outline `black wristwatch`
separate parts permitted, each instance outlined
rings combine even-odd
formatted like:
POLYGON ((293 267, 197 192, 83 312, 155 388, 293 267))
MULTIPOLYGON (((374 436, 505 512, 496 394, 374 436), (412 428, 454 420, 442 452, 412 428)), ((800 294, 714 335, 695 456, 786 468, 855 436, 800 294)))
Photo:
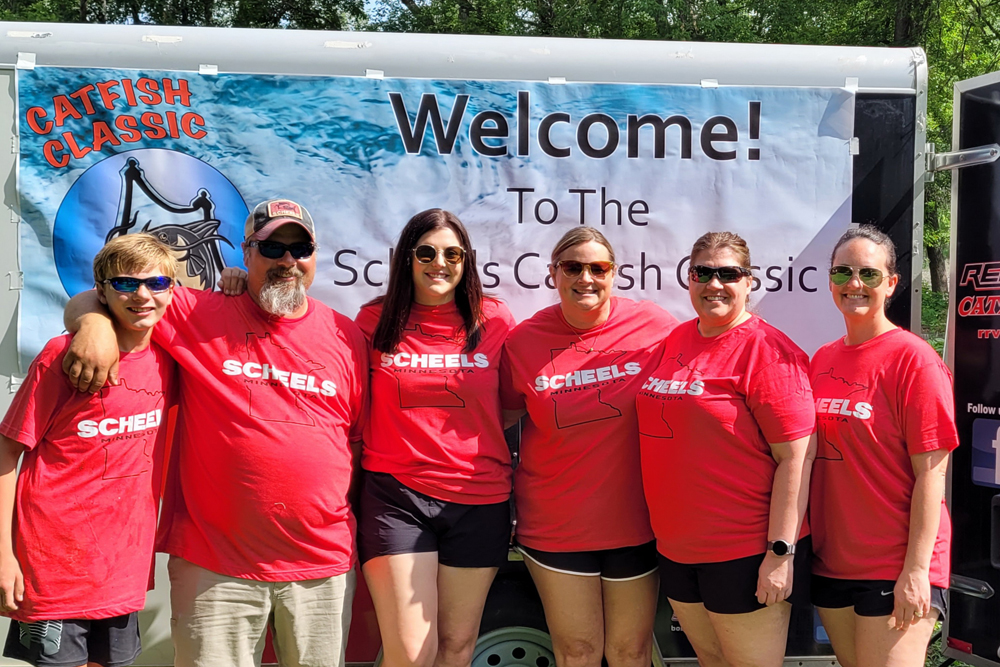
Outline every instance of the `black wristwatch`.
POLYGON ((775 555, 780 557, 790 555, 794 555, 796 547, 796 545, 783 540, 767 541, 767 550, 775 555))

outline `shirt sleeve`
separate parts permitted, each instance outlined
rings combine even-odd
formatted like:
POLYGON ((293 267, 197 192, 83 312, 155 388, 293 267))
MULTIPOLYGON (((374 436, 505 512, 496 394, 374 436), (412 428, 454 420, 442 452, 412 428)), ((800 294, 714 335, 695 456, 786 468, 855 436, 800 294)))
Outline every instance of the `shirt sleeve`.
POLYGON ((918 367, 901 378, 901 403, 903 432, 907 450, 910 456, 942 449, 953 451, 959 444, 954 416, 954 401, 952 391, 952 378, 950 372, 943 362, 936 360, 918 367))
POLYGON ((22 444, 28 449, 34 448, 44 437, 52 425, 56 416, 72 397, 75 390, 71 387, 61 369, 62 355, 54 356, 50 354, 51 342, 32 363, 0 427, 0 432, 5 436, 22 444))
POLYGON ((505 344, 501 356, 499 372, 501 404, 504 410, 517 410, 526 409, 525 396, 515 389, 513 374, 513 370, 510 359, 510 346, 505 344))
POLYGON ((792 351, 782 351, 778 358, 762 367, 752 370, 747 397, 747 403, 766 441, 771 444, 790 441, 811 434, 815 428, 815 406, 808 374, 808 360, 804 353, 792 351))
POLYGON ((359 312, 355 319, 355 323, 359 328, 367 340, 371 341, 373 335, 378 323, 380 309, 373 306, 363 306, 359 312))
POLYGON ((369 371, 368 358, 368 345, 364 336, 359 329, 355 329, 352 339, 352 355, 354 363, 354 373, 356 381, 352 383, 352 422, 348 440, 357 441, 362 439, 365 426, 369 417, 370 411, 369 371))

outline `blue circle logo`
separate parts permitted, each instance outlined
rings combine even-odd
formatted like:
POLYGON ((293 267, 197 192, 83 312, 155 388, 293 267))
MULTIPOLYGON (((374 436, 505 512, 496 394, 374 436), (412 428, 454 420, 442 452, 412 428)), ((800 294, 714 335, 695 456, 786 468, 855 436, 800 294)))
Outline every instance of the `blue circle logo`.
POLYGON ((107 241, 124 234, 139 232, 152 233, 173 248, 180 264, 178 279, 181 285, 201 289, 213 289, 223 268, 227 266, 242 266, 243 226, 250 211, 235 186, 214 167, 190 155, 165 149, 139 149, 114 155, 88 168, 71 187, 60 205, 54 224, 53 250, 58 275, 67 293, 73 295, 93 287, 92 259, 107 241))

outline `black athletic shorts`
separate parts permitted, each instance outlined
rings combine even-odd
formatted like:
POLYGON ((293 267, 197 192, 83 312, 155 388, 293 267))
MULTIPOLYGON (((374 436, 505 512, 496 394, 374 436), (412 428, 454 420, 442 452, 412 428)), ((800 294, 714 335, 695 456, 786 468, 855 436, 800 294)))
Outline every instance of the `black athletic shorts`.
POLYGON ((641 578, 651 574, 658 569, 655 540, 642 545, 603 550, 570 552, 554 552, 542 551, 518 545, 517 550, 523 555, 541 567, 557 572, 583 576, 598 576, 607 581, 627 581, 641 578))
POLYGON ((365 471, 358 515, 358 549, 362 564, 375 557, 413 553, 438 552, 438 560, 443 565, 462 568, 498 567, 507 560, 511 531, 509 502, 481 505, 464 504, 439 500, 406 487, 390 474, 365 471))
MULTIPOLYGON (((852 607, 857 615, 868 617, 890 616, 894 608, 894 588, 897 581, 889 580, 850 580, 838 579, 817 575, 812 575, 812 605, 822 608, 837 609, 852 607)), ((947 605, 943 588, 931 585, 931 607, 939 612, 941 620, 946 616, 947 605)))
MULTIPOLYGON (((660 554, 660 578, 662 590, 669 599, 684 603, 703 603, 708 611, 721 614, 737 614, 753 612, 766 606, 758 602, 756 594, 760 566, 766 556, 761 554, 723 562, 692 564, 677 563, 660 554)), ((794 558, 792 591, 787 601, 793 604, 807 604, 810 599, 809 591, 812 553, 810 536, 798 541, 794 558)))
POLYGON ((141 646, 137 611, 121 616, 99 620, 79 619, 38 621, 30 623, 11 621, 3 653, 5 657, 21 660, 42 667, 78 667, 92 661, 108 667, 123 667, 132 664, 141 652, 141 646))

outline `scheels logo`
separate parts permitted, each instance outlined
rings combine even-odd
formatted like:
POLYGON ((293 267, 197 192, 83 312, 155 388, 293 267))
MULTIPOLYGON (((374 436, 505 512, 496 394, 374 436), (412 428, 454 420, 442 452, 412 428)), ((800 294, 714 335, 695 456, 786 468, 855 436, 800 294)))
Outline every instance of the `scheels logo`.
MULTIPOLYGON (((970 263, 963 266, 959 282, 960 287, 972 286, 976 292, 987 291, 1000 291, 1000 260, 991 262, 970 263)), ((1000 293, 987 295, 966 296, 960 299, 957 306, 958 315, 962 317, 977 316, 989 316, 1000 315, 1000 293)))

